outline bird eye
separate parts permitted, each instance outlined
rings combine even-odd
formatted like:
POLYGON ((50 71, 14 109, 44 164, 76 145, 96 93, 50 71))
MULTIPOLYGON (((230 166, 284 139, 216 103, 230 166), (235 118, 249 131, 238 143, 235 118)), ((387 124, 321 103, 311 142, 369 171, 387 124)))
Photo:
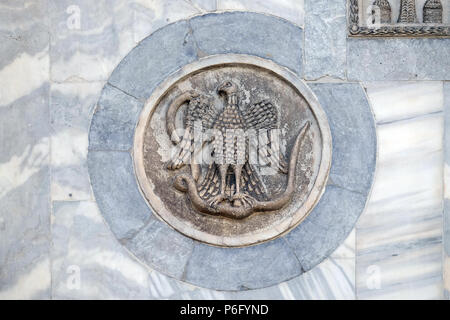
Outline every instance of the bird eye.
POLYGON ((231 85, 231 82, 227 82, 226 85, 228 87, 232 86, 231 85))

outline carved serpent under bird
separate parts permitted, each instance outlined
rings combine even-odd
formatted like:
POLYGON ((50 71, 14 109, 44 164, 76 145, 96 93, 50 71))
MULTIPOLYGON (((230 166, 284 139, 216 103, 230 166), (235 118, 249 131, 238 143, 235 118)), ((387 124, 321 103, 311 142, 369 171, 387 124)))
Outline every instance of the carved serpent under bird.
POLYGON ((283 156, 279 151, 279 144, 277 139, 273 139, 274 130, 279 128, 278 110, 271 102, 264 100, 241 109, 238 97, 239 88, 233 81, 227 80, 218 87, 217 93, 224 97, 225 101, 223 110, 219 111, 211 105, 209 98, 196 92, 186 92, 175 99, 167 110, 166 119, 167 131, 173 142, 178 148, 174 158, 168 163, 168 170, 178 170, 188 163, 191 168, 191 175, 183 174, 176 176, 174 185, 178 190, 188 193, 194 207, 201 212, 209 214, 241 219, 247 217, 255 212, 270 211, 281 209, 291 200, 294 190, 296 165, 301 144, 310 126, 309 120, 301 129, 293 146, 289 163, 286 162, 283 156), (257 149, 260 158, 280 173, 288 175, 287 186, 283 194, 274 200, 268 200, 267 193, 254 164, 250 160, 250 149, 254 146, 245 138, 245 134, 252 130, 266 137, 259 142, 257 149), (201 165, 196 162, 196 155, 201 152, 209 141, 212 146, 212 162, 201 180, 201 165), (185 102, 189 102, 184 118, 185 131, 182 138, 177 135, 175 129, 175 118, 178 110, 185 102), (195 127, 200 125, 202 133, 206 134, 208 130, 214 134, 200 143, 194 139, 195 127))

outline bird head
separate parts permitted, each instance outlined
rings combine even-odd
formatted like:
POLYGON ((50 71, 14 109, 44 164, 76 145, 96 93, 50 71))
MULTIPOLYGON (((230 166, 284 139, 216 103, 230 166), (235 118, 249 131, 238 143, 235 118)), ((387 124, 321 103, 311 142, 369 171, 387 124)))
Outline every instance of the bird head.
POLYGON ((219 94, 223 94, 228 96, 232 94, 234 94, 238 92, 238 88, 236 84, 230 80, 228 80, 224 82, 218 87, 217 91, 219 94))

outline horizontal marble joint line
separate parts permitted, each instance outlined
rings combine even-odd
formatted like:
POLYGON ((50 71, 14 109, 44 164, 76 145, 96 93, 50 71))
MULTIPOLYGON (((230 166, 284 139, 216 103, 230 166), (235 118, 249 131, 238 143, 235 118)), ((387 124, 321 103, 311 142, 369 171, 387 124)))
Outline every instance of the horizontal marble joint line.
MULTIPOLYGON (((357 194, 364 196, 366 196, 363 192, 346 187, 336 183, 332 181, 331 182, 332 178, 330 177, 328 181, 327 186, 331 186, 342 189, 349 192, 357 194)), ((370 191, 369 192, 370 194, 370 191)))
MULTIPOLYGON (((434 237, 409 241, 408 242, 383 245, 377 247, 373 249, 359 249, 356 256, 361 256, 368 255, 376 253, 382 253, 386 256, 398 255, 405 251, 405 250, 412 249, 424 248, 430 246, 442 243, 442 236, 437 236, 439 237, 434 237)), ((356 227, 358 233, 358 227, 356 227)))
POLYGON ((410 117, 393 120, 387 121, 380 121, 375 124, 382 126, 383 125, 387 125, 396 123, 401 122, 405 122, 419 119, 436 116, 437 115, 443 115, 444 111, 442 110, 438 111, 436 111, 429 113, 418 115, 417 115, 410 117))

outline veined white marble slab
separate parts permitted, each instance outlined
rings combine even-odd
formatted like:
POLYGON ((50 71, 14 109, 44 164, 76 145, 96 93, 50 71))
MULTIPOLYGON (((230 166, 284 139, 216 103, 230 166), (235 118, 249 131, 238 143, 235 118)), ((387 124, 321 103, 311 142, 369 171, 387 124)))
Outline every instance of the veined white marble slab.
POLYGON ((444 235, 443 233, 444 241, 444 282, 445 290, 444 294, 446 299, 450 299, 450 82, 444 82, 444 121, 445 125, 444 140, 444 155, 445 159, 444 168, 444 216, 443 227, 444 235))
POLYGON ((52 297, 56 299, 146 299, 151 298, 149 290, 149 271, 133 259, 121 246, 115 239, 103 220, 94 202, 83 201, 81 202, 73 201, 71 202, 54 202, 52 218, 52 297))
POLYGON ((46 1, 40 0, 30 1, 3 1, 0 5, 0 36, 2 40, 0 47, 0 212, 0 299, 50 299, 51 282, 50 257, 49 156, 50 150, 48 112, 49 68, 49 45, 47 21, 46 1))
POLYGON ((450 258, 449 256, 445 254, 444 257, 443 275, 444 283, 444 298, 448 300, 450 299, 450 258))
POLYGON ((51 178, 52 200, 87 200, 92 199, 92 195, 87 166, 88 138, 88 132, 91 118, 104 83, 105 82, 92 82, 88 83, 67 83, 59 84, 55 83, 51 85, 50 96, 51 148, 51 178))
POLYGON ((400 120, 405 120, 426 114, 434 113, 443 111, 443 87, 442 82, 430 81, 410 82, 406 81, 402 82, 397 82, 388 81, 384 82, 370 82, 366 84, 367 91, 378 125, 400 120))
POLYGON ((357 298, 370 299, 436 299, 442 297, 442 196, 443 154, 442 145, 443 125, 442 82, 409 83, 402 82, 385 84, 371 83, 365 84, 377 121, 377 129, 379 148, 377 171, 371 197, 366 211, 360 218, 357 224, 356 240, 357 244, 356 262, 357 298))
POLYGON ((135 45, 133 34, 134 13, 132 9, 132 2, 124 0, 100 0, 96 1, 82 0, 78 1, 66 0, 48 0, 48 5, 50 17, 50 24, 51 46, 50 50, 51 66, 51 79, 56 82, 92 81, 107 80, 111 72, 122 59, 135 45))
POLYGON ((167 0, 163 1, 141 0, 135 0, 132 4, 134 19, 133 25, 134 41, 137 43, 155 31, 169 23, 188 18, 195 15, 218 11, 248 11, 268 14, 280 17, 290 21, 300 26, 304 26, 304 0, 203 0, 167 0))

